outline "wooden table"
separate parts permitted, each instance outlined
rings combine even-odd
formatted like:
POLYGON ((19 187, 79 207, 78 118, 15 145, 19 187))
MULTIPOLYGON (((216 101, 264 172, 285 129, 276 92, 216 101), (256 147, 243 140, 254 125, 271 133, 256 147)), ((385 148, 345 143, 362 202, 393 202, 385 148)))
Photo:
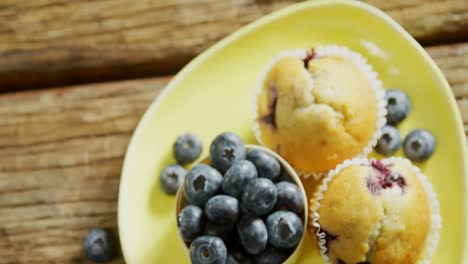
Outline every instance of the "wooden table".
MULTIPOLYGON (((0 263, 87 263, 82 252, 82 240, 89 229, 99 226, 117 230, 116 207, 122 162, 129 139, 144 111, 163 89, 174 73, 200 52, 235 29, 267 13, 290 4, 295 1, 255 1, 251 0, 229 1, 207 0, 203 1, 147 0, 142 1, 120 0, 87 1, 39 0, 32 1, 2 0, 0 6, 0 144, 0 263)), ((468 132, 468 0, 368 0, 373 4, 387 12, 404 26, 426 49, 441 68, 451 85, 468 132)), ((112 263, 123 263, 122 257, 112 263)))

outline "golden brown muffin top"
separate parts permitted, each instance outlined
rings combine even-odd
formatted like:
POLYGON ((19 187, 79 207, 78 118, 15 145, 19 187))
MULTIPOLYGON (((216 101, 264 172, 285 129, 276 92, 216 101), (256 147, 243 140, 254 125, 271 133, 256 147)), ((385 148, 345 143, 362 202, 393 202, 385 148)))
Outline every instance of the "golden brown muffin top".
POLYGON ((416 263, 420 257, 430 230, 431 220, 430 204, 424 187, 409 163, 396 159, 392 164, 386 165, 378 161, 373 161, 370 166, 366 165, 352 165, 341 170, 328 184, 328 188, 324 193, 318 211, 321 230, 325 235, 324 239, 328 257, 332 263, 345 263, 349 264, 362 263, 382 264, 393 263, 416 263))
POLYGON ((336 56, 318 57, 310 57, 306 60, 293 56, 287 56, 277 60, 267 73, 257 99, 257 112, 260 136, 261 141, 268 147, 276 151, 284 157, 297 169, 307 172, 326 172, 345 160, 362 153, 364 149, 369 143, 376 129, 377 109, 377 102, 376 95, 366 75, 350 60, 336 56))

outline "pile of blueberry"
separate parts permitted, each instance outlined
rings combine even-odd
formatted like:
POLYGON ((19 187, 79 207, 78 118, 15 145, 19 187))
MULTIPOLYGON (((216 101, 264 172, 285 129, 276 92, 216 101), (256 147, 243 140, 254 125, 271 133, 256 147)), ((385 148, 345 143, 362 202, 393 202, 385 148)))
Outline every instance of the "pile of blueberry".
POLYGON ((304 230, 303 223, 305 198, 299 188, 285 172, 281 167, 280 162, 270 155, 260 150, 253 150, 247 151, 243 142, 238 136, 229 132, 218 135, 210 145, 210 155, 211 165, 201 164, 195 165, 185 176, 184 187, 185 203, 177 218, 179 231, 184 240, 190 248, 190 257, 193 264, 201 264, 214 263, 219 264, 230 263, 283 263, 295 249, 303 236, 304 230))
MULTIPOLYGON (((411 104, 408 96, 403 91, 396 89, 390 89, 386 91, 385 97, 387 101, 387 125, 382 128, 382 135, 375 148, 378 153, 387 156, 393 155, 399 148, 402 144, 400 134, 396 126, 400 123, 407 117, 411 110, 411 104)), ((413 129, 406 137, 403 142, 403 151, 406 157, 415 162, 421 162, 427 160, 433 153, 435 149, 435 138, 430 132, 424 129, 413 129)))
POLYGON ((173 154, 177 163, 166 166, 162 171, 160 177, 160 183, 162 188, 165 193, 171 195, 175 195, 180 185, 184 180, 185 176, 187 172, 183 166, 191 163, 197 159, 200 155, 202 151, 202 142, 200 138, 194 134, 190 133, 186 133, 179 136, 176 140, 173 146, 173 154))

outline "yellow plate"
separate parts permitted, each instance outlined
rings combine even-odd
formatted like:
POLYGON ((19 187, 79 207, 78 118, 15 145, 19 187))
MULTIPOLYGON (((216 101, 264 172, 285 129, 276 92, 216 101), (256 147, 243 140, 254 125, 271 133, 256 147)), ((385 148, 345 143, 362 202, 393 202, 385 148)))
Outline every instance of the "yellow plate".
MULTIPOLYGON (((273 56, 282 50, 334 43, 344 45, 363 54, 379 73, 385 87, 398 87, 407 92, 412 100, 413 111, 400 127, 403 137, 410 129, 422 127, 433 132, 437 140, 437 150, 431 159, 420 167, 430 179, 440 200, 443 225, 439 246, 432 263, 467 263, 467 258, 463 254, 467 232, 465 225, 466 208, 465 201, 466 175, 468 174, 467 149, 461 118, 449 85, 433 61, 418 43, 394 21, 382 12, 358 1, 324 1, 308 2, 294 5, 267 16, 245 27, 221 41, 196 58, 179 73, 147 111, 135 132, 126 155, 120 187, 118 214, 120 237, 124 256, 128 264, 155 263, 189 263, 177 239, 174 215, 175 198, 164 195, 160 190, 158 177, 162 167, 172 161, 172 143, 179 134, 189 131, 200 135, 204 141, 205 155, 210 141, 221 131, 232 131, 238 133, 249 143, 256 143, 251 128, 251 96, 260 71, 273 56)), ((313 243, 308 239, 301 263, 322 263, 314 250, 306 250, 313 243)))

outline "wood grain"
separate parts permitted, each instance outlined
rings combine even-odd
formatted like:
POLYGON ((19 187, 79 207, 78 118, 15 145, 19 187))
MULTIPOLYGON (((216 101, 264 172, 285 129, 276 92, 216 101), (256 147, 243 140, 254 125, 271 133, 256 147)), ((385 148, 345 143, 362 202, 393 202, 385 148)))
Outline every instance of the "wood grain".
MULTIPOLYGON (((72 84, 95 81, 135 78, 174 73, 200 52, 218 40, 244 25, 266 14, 298 1, 292 0, 249 0, 229 1, 207 0, 199 1, 183 0, 144 0, 140 1, 122 0, 102 0, 98 1, 80 0, 71 1, 55 0, 37 0, 33 1, 3 0, 0 5, 0 91, 72 84)), ((416 38, 425 44, 444 43, 468 39, 468 0, 366 0, 370 3, 384 10, 399 22, 416 38)))
MULTIPOLYGON (((160 92, 170 79, 169 77, 154 78, 130 81, 8 94, 0 95, 0 263, 87 263, 83 256, 81 243, 89 229, 99 226, 108 227, 117 230, 116 209, 119 181, 123 157, 130 137, 137 123, 150 103, 160 92)), ((468 43, 428 48, 429 53, 434 57, 451 84, 462 114, 466 130, 468 125, 468 43)), ((114 263, 124 263, 121 258, 114 263)))
MULTIPOLYGON (((82 251, 82 241, 87 232, 94 227, 105 227, 116 230, 116 203, 118 195, 119 178, 123 157, 131 134, 142 114, 148 105, 158 94, 167 82, 167 78, 154 79, 66 88, 1 96, 0 102, 0 263, 86 263, 82 251)), ((114 263, 124 263, 121 259, 114 263)))

